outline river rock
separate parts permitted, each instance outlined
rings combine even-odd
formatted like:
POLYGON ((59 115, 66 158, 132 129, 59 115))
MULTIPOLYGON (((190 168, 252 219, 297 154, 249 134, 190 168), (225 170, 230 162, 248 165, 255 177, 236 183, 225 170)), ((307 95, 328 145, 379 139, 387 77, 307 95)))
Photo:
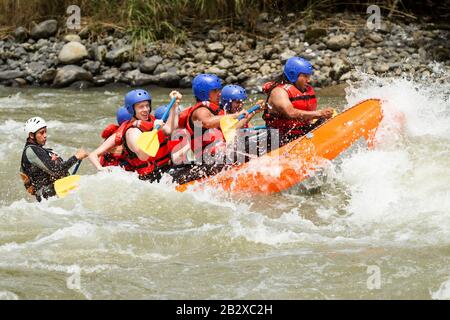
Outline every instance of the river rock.
POLYGON ((305 41, 311 44, 319 41, 319 40, 327 35, 327 33, 326 29, 320 28, 307 28, 305 32, 304 38, 304 42, 305 41))
POLYGON ((232 67, 233 65, 234 64, 230 61, 226 59, 222 59, 217 65, 219 68, 224 69, 228 69, 232 67))
POLYGON ((58 24, 56 20, 47 20, 38 24, 33 27, 31 33, 31 37, 34 39, 47 38, 51 37, 55 35, 58 29, 58 24))
POLYGON ((98 46, 94 46, 93 49, 93 53, 95 60, 102 62, 104 59, 107 53, 107 48, 105 45, 102 45, 98 46))
POLYGON ((207 53, 203 51, 201 51, 197 53, 194 57, 194 61, 198 63, 202 63, 206 61, 208 57, 207 53))
POLYGON ((177 69, 174 67, 170 67, 167 71, 160 74, 159 77, 160 84, 166 87, 174 88, 179 86, 180 78, 180 77, 177 73, 177 69))
POLYGON ((339 49, 345 48, 349 48, 351 44, 352 40, 350 36, 348 35, 335 35, 327 39, 326 44, 328 48, 334 51, 341 50, 339 49))
POLYGON ((44 72, 47 68, 47 66, 42 62, 32 62, 27 65, 26 69, 29 74, 35 77, 36 77, 44 72))
POLYGON ((87 26, 83 28, 82 28, 80 32, 77 34, 79 35, 81 39, 87 39, 89 37, 90 33, 89 27, 87 26))
POLYGON ((336 58, 335 58, 333 59, 332 60, 333 66, 331 72, 330 70, 330 75, 333 80, 339 80, 342 75, 351 70, 350 66, 347 63, 340 59, 336 58))
POLYGON ((50 68, 52 69, 47 69, 47 70, 43 72, 40 78, 40 81, 43 83, 51 83, 53 82, 57 72, 56 69, 50 68))
POLYGON ((377 43, 381 42, 383 41, 383 37, 380 35, 376 33, 371 33, 370 35, 369 33, 368 39, 369 39, 374 42, 377 43))
POLYGON ((149 75, 141 72, 140 71, 139 69, 134 69, 136 70, 129 71, 125 73, 124 77, 125 81, 133 86, 142 86, 154 83, 158 80, 158 77, 153 75, 149 75))
POLYGON ((69 35, 64 36, 64 41, 67 42, 77 42, 81 43, 81 39, 79 35, 71 34, 67 34, 69 35))
POLYGON ((222 43, 220 42, 214 42, 212 43, 207 45, 207 51, 210 52, 215 52, 220 53, 224 51, 224 47, 222 43))
POLYGON ((14 37, 17 42, 24 42, 29 39, 29 34, 27 30, 23 27, 19 27, 15 29, 14 33, 14 37))
POLYGON ((144 73, 150 74, 154 73, 153 72, 156 68, 163 60, 162 56, 156 55, 149 58, 144 59, 139 66, 139 70, 144 73))
POLYGON ((191 88, 192 86, 192 79, 193 81, 192 77, 188 76, 183 77, 180 81, 179 84, 179 86, 182 88, 191 88))
POLYGON ((296 56, 296 53, 293 51, 289 49, 286 49, 285 51, 280 54, 280 58, 283 63, 290 58, 296 56))
POLYGON ((101 65, 102 64, 98 61, 89 61, 85 63, 82 66, 84 69, 92 73, 92 74, 96 74, 99 72, 101 65))
POLYGON ((376 72, 382 73, 387 72, 390 68, 388 64, 386 63, 381 63, 377 64, 373 66, 373 70, 376 72))
POLYGON ((76 81, 92 81, 93 79, 92 74, 86 70, 81 67, 74 65, 68 65, 61 68, 58 68, 53 84, 54 87, 63 87, 67 86, 76 81))
POLYGON ((108 64, 120 66, 122 63, 127 62, 130 58, 132 51, 132 47, 128 45, 125 46, 120 48, 118 48, 108 52, 105 57, 105 60, 108 64))
POLYGON ((119 79, 120 75, 120 73, 119 69, 115 68, 110 68, 112 69, 108 69, 98 76, 93 78, 93 81, 96 86, 101 86, 106 84, 115 82, 119 79))
POLYGON ((208 31, 208 38, 211 40, 216 42, 220 40, 220 32, 216 30, 213 29, 208 31))
POLYGON ((214 74, 221 78, 225 77, 227 75, 227 71, 219 68, 215 66, 212 66, 206 70, 206 73, 209 73, 214 74))
POLYGON ((59 62, 63 64, 73 64, 77 63, 87 57, 88 57, 88 53, 85 46, 82 44, 78 42, 70 42, 66 44, 65 44, 59 54, 58 57, 59 62))
POLYGON ((17 78, 22 78, 26 77, 27 74, 26 73, 22 71, 8 70, 9 71, 4 71, 0 72, 0 81, 9 80, 11 80, 17 78))

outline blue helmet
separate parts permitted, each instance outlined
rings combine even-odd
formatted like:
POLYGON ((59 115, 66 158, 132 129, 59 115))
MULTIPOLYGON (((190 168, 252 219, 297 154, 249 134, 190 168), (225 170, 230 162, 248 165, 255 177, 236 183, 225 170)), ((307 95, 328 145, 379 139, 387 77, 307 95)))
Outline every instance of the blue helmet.
POLYGON ((220 78, 215 75, 211 74, 199 74, 193 79, 192 84, 193 93, 197 100, 202 101, 209 101, 209 93, 211 90, 220 89, 222 88, 222 82, 220 78))
POLYGON ((134 89, 136 90, 129 91, 125 96, 125 107, 130 114, 134 116, 135 114, 134 105, 139 102, 146 101, 147 101, 151 102, 152 98, 150 94, 146 91, 141 89, 134 89))
POLYGON ((168 105, 163 105, 161 106, 160 106, 155 110, 154 115, 156 119, 162 119, 165 112, 166 112, 168 105))
POLYGON ((124 106, 122 106, 117 110, 116 115, 117 122, 120 126, 123 122, 130 120, 132 117, 131 115, 124 106))
POLYGON ((243 87, 236 85, 227 85, 222 89, 221 94, 221 107, 225 109, 226 110, 230 108, 232 100, 233 101, 234 101, 238 100, 243 101, 247 99, 248 98, 245 90, 243 87))
POLYGON ((307 60, 303 58, 297 57, 292 57, 286 61, 286 63, 284 67, 284 74, 289 81, 293 83, 297 81, 299 75, 301 74, 305 74, 309 75, 313 73, 313 68, 310 62, 307 60))

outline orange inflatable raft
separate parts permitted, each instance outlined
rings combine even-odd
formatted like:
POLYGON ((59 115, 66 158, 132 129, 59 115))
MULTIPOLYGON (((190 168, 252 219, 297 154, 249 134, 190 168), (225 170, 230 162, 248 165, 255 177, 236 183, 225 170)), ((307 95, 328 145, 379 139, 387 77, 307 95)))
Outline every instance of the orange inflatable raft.
POLYGON ((322 124, 306 135, 260 157, 222 172, 206 179, 193 181, 176 187, 178 191, 182 192, 190 188, 212 187, 234 193, 267 194, 276 193, 287 189, 301 182, 312 175, 314 171, 323 166, 325 161, 334 159, 362 136, 370 143, 382 118, 381 102, 377 99, 370 99, 361 102, 322 124))

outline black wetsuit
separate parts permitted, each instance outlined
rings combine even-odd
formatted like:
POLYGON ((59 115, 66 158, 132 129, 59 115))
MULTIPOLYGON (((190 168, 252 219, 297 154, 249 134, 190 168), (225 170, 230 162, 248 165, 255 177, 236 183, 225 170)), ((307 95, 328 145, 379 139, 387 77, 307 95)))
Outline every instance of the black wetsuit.
POLYGON ((68 170, 79 160, 74 156, 65 161, 51 150, 53 149, 45 148, 28 139, 25 145, 22 156, 20 173, 25 174, 30 180, 29 182, 33 189, 33 193, 38 201, 56 195, 54 187, 54 183, 56 180, 69 175, 68 170))

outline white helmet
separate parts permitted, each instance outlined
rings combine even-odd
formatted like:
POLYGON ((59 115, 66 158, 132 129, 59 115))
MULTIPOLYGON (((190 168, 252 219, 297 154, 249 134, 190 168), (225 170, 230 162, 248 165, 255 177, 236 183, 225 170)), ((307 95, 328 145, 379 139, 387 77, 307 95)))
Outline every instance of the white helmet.
POLYGON ((27 134, 31 133, 35 133, 39 130, 47 126, 45 120, 39 117, 34 117, 29 119, 25 122, 25 126, 24 130, 27 134))

